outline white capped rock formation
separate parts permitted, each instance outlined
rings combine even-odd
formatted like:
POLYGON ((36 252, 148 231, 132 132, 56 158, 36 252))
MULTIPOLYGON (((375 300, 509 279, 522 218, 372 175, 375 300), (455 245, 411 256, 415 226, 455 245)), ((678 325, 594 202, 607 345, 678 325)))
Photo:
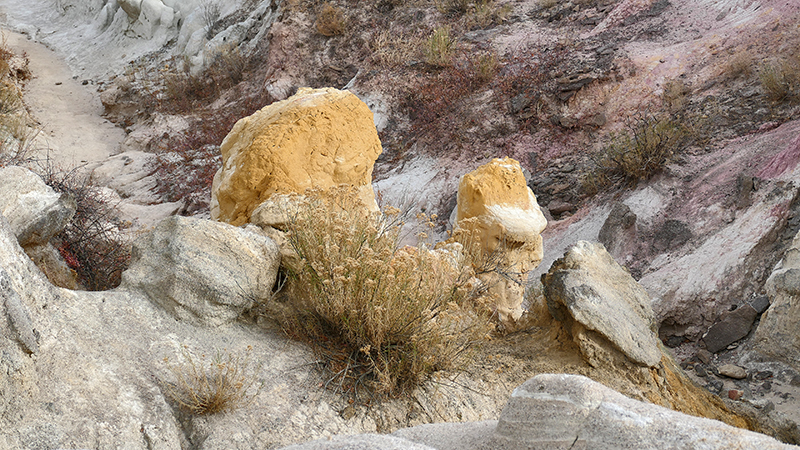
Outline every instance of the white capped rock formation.
POLYGON ((756 348, 759 352, 782 360, 792 365, 796 370, 800 370, 800 310, 800 233, 794 237, 792 244, 766 282, 766 289, 771 305, 762 316, 755 334, 756 348))
POLYGON ((456 239, 476 240, 480 242, 463 242, 478 264, 488 263, 496 269, 477 276, 488 288, 488 294, 491 298, 490 303, 495 305, 500 322, 513 322, 521 317, 524 289, 527 282, 527 273, 541 262, 543 253, 541 233, 547 224, 533 193, 527 185, 520 164, 511 158, 495 159, 462 177, 459 184, 456 223, 456 227, 466 231, 466 236, 456 239))
POLYGON ((730 426, 718 421, 690 416, 662 407, 633 400, 590 379, 579 375, 543 374, 535 377, 515 389, 500 417, 490 448, 513 450, 535 449, 622 449, 627 448, 660 450, 754 448, 765 449, 785 449, 796 448, 766 436, 730 426))

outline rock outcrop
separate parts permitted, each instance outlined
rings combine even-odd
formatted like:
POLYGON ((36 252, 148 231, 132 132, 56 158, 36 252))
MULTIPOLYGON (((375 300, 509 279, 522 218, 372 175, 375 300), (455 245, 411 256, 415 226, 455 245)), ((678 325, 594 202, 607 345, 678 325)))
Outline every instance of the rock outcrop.
POLYGON ((215 176, 212 188, 211 217, 237 226, 247 222, 255 208, 275 193, 303 193, 310 188, 326 189, 343 184, 361 187, 361 199, 366 207, 378 210, 371 184, 373 165, 382 150, 369 108, 351 92, 332 89, 304 89, 288 99, 271 105, 237 122, 221 145, 223 165, 215 176))
POLYGON ((734 448, 758 448, 766 450, 789 449, 798 447, 785 444, 767 436, 730 426, 718 421, 690 416, 655 405, 631 399, 603 385, 583 376, 562 374, 542 374, 534 377, 515 389, 497 421, 423 425, 396 431, 391 437, 374 435, 339 436, 286 447, 282 450, 393 449, 480 450, 487 449, 519 450, 536 449, 607 449, 630 448, 651 450, 701 448, 713 449, 734 448))
POLYGON ((541 233, 548 224, 533 193, 527 185, 520 164, 511 158, 495 159, 463 176, 459 184, 457 206, 456 227, 466 232, 459 238, 478 264, 492 266, 492 270, 477 276, 488 289, 490 304, 494 304, 501 322, 513 322, 521 316, 524 290, 527 282, 527 273, 541 262, 543 254, 541 233))
POLYGON ((800 370, 800 335, 798 331, 800 327, 800 234, 797 234, 792 242, 791 246, 785 253, 783 258, 769 277, 765 286, 771 304, 762 317, 755 334, 756 348, 759 352, 784 361, 792 365, 796 370, 800 370))
POLYGON ((542 448, 630 448, 659 450, 668 449, 707 448, 711 449, 736 448, 786 449, 796 447, 780 443, 772 438, 730 426, 718 421, 694 417, 654 405, 635 401, 585 377, 575 375, 543 374, 535 377, 515 389, 498 422, 491 448, 515 449, 542 448))
POLYGON ((542 280, 549 311, 557 320, 568 323, 574 338, 588 360, 602 357, 597 351, 597 344, 592 336, 606 339, 633 361, 647 367, 654 367, 659 364, 662 356, 656 336, 656 327, 647 292, 631 276, 627 271, 617 264, 601 244, 579 241, 560 259, 555 262, 542 280))
POLYGON ((280 261, 279 249, 273 241, 254 230, 237 228, 226 224, 199 219, 174 216, 161 222, 153 231, 134 241, 131 266, 123 275, 122 288, 143 291, 155 303, 163 307, 178 318, 203 325, 216 326, 235 320, 245 309, 249 309, 256 303, 270 298, 280 261))
POLYGON ((0 204, 0 213, 7 217, 10 225, 21 246, 40 245, 47 243, 52 237, 61 231, 72 218, 76 210, 75 200, 68 195, 56 193, 37 175, 27 169, 15 166, 0 169, 0 204))

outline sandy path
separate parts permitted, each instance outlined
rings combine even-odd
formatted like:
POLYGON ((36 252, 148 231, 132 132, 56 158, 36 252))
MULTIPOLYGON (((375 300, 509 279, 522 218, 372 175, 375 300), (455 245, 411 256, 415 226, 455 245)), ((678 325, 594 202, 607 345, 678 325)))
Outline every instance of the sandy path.
POLYGON ((37 137, 39 146, 49 149, 50 158, 63 168, 69 168, 92 162, 103 160, 117 151, 119 145, 125 137, 124 131, 101 116, 103 109, 99 96, 92 85, 82 85, 80 79, 76 80, 72 78, 72 72, 63 59, 42 44, 29 40, 27 36, 3 30, 7 44, 15 53, 25 52, 29 59, 29 66, 34 78, 27 83, 24 96, 31 113, 40 123, 41 131, 37 137))

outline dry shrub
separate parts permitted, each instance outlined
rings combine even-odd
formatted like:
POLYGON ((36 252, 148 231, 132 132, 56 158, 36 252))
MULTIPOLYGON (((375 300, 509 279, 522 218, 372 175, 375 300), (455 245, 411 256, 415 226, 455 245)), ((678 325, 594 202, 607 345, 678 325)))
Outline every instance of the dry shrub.
POLYGON ((513 10, 513 8, 509 3, 499 7, 494 0, 477 0, 470 6, 470 13, 467 19, 466 24, 468 28, 485 28, 499 24, 507 19, 513 10))
POLYGON ((460 17, 468 12, 471 4, 471 0, 437 0, 435 3, 438 11, 443 14, 450 17, 460 17))
POLYGON ((554 48, 534 49, 521 51, 504 61, 496 82, 495 97, 500 105, 517 118, 520 128, 526 130, 536 125, 542 124, 547 125, 551 123, 549 119, 559 109, 553 99, 558 91, 558 83, 554 74, 560 71, 567 64, 571 50, 570 45, 558 43, 554 48))
POLYGON ((339 188, 324 194, 317 192, 307 194, 308 201, 290 219, 290 244, 301 260, 298 266, 288 268, 290 290, 295 307, 278 318, 287 333, 311 344, 321 359, 324 369, 330 376, 328 384, 338 391, 358 395, 360 389, 382 396, 397 396, 424 382, 434 371, 457 368, 463 362, 469 348, 488 333, 491 326, 484 308, 477 307, 467 281, 472 278, 463 254, 431 251, 422 246, 397 249, 400 224, 392 222, 397 210, 378 215, 366 212, 353 188, 339 188))
POLYGON ((635 185, 638 181, 647 179, 661 170, 689 143, 691 138, 689 128, 674 116, 649 114, 638 114, 628 125, 626 131, 611 136, 611 142, 598 154, 592 156, 598 170, 585 181, 584 188, 592 194, 592 185, 598 188, 609 184, 621 182, 635 185))
POLYGON ((322 6, 317 18, 315 25, 318 32, 324 36, 330 37, 344 34, 346 28, 346 24, 343 11, 329 3, 322 4, 322 6))
POLYGON ((219 19, 221 12, 220 6, 216 0, 201 0, 200 4, 202 17, 206 32, 206 38, 209 39, 213 36, 214 27, 219 19))
POLYGON ((776 101, 781 101, 793 99, 800 95, 800 60, 793 58, 770 63, 764 63, 759 70, 759 76, 762 86, 771 100, 776 101))
POLYGON ((215 50, 211 63, 206 70, 207 75, 215 80, 220 89, 224 89, 230 87, 243 81, 245 73, 249 65, 249 59, 243 54, 238 46, 230 44, 222 46, 215 50))
POLYGON ((77 169, 62 172, 48 163, 43 169, 45 183, 57 192, 71 195, 76 201, 77 209, 72 221, 54 238, 59 242, 58 249, 67 263, 78 275, 80 283, 89 290, 96 291, 115 288, 120 284, 122 272, 128 267, 131 249, 129 240, 123 231, 131 226, 120 219, 118 209, 99 188, 90 184, 88 176, 77 169))
POLYGON ((489 83, 498 69, 491 54, 485 54, 481 56, 458 60, 437 74, 428 82, 409 90, 404 104, 411 120, 411 132, 417 139, 430 144, 436 143, 439 149, 444 141, 449 145, 461 145, 466 135, 466 130, 472 128, 477 123, 486 121, 485 117, 480 117, 481 112, 465 106, 465 102, 485 84, 489 83))
POLYGON ((499 68, 499 62, 496 53, 492 52, 487 53, 479 53, 474 59, 472 64, 475 66, 478 79, 482 82, 486 83, 492 80, 496 74, 499 68))
POLYGON ((195 74, 190 73, 188 62, 179 58, 174 58, 169 61, 153 76, 150 71, 143 67, 132 73, 138 80, 139 89, 145 109, 165 112, 171 114, 185 114, 193 111, 216 100, 224 90, 234 87, 244 80, 249 69, 253 55, 246 55, 235 45, 226 45, 220 47, 207 57, 208 65, 202 72, 195 74))
POLYGON ((33 160, 33 152, 32 143, 38 131, 32 127, 33 121, 30 117, 24 105, 20 86, 31 77, 27 67, 27 61, 24 56, 14 63, 15 69, 11 69, 12 59, 17 57, 7 46, 4 34, 0 40, 0 167, 11 165, 23 165, 33 160))
POLYGON ((212 414, 233 410, 250 402, 257 394, 256 382, 259 367, 252 362, 252 347, 248 346, 243 354, 234 353, 226 350, 218 351, 207 361, 204 353, 199 357, 192 355, 187 346, 183 346, 181 354, 183 359, 183 363, 172 365, 166 357, 164 361, 175 378, 175 383, 165 383, 167 394, 181 407, 193 414, 199 415, 212 414))

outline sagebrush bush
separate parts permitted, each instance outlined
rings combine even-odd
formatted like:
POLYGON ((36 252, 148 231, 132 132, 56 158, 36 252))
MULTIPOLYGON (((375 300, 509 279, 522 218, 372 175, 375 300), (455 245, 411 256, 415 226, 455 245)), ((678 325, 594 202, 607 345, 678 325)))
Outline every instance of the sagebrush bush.
POLYGON ((181 350, 182 362, 173 365, 166 357, 164 361, 176 381, 165 383, 166 392, 178 405, 194 415, 213 414, 232 410, 245 405, 257 395, 258 365, 252 362, 252 347, 248 347, 242 354, 224 350, 215 352, 213 356, 207 360, 206 355, 194 356, 184 345, 181 350))
POLYGON ((70 194, 76 200, 77 210, 72 220, 55 238, 58 242, 58 249, 67 263, 78 275, 79 282, 89 290, 97 291, 116 288, 121 282, 121 273, 128 267, 131 253, 131 245, 124 231, 131 226, 120 219, 118 209, 99 188, 90 184, 88 176, 77 169, 66 171, 59 170, 48 164, 42 169, 44 182, 57 192, 70 194))
POLYGON ((470 268, 463 255, 429 250, 424 247, 398 247, 399 225, 392 223, 392 214, 372 214, 365 211, 354 190, 341 188, 326 194, 313 193, 290 219, 290 242, 300 261, 298 267, 288 267, 289 288, 295 307, 278 317, 287 333, 311 344, 319 355, 335 389, 357 395, 361 391, 386 396, 395 396, 405 392, 424 381, 435 371, 458 367, 470 347, 486 335, 491 327, 485 308, 477 306, 470 285, 470 268))

